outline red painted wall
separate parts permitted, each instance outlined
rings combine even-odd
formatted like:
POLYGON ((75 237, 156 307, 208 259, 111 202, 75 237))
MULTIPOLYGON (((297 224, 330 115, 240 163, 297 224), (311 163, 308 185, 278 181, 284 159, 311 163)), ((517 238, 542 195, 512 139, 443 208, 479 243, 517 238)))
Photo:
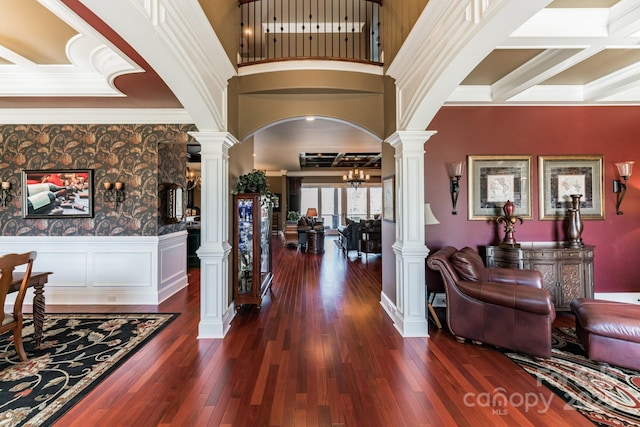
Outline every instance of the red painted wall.
POLYGON ((538 155, 604 154, 604 172, 605 220, 584 220, 583 242, 595 246, 595 263, 594 268, 595 292, 640 292, 640 107, 448 107, 441 109, 427 129, 439 132, 425 143, 425 202, 431 203, 431 207, 440 224, 425 227, 425 241, 431 250, 447 245, 475 247, 499 242, 504 236, 503 227, 493 222, 467 220, 468 172, 461 180, 461 190, 458 202, 458 215, 452 215, 447 164, 455 161, 466 160, 466 155, 492 155, 523 154, 532 155, 532 202, 533 218, 517 225, 515 237, 518 242, 566 240, 566 234, 561 221, 538 220, 538 155), (627 193, 621 207, 625 215, 615 215, 616 196, 612 190, 612 181, 618 177, 614 162, 636 160, 636 168, 627 183, 627 193))

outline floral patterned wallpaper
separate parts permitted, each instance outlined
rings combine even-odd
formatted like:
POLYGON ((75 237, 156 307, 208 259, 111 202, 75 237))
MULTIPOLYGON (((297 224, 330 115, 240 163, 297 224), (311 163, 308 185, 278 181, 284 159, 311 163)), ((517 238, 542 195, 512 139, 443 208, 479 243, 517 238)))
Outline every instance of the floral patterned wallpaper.
MULTIPOLYGON (((179 184, 184 190, 186 187, 186 146, 183 144, 159 144, 158 204, 158 235, 162 235, 186 229, 186 220, 179 223, 173 223, 167 220, 166 214, 167 210, 167 192, 171 184, 179 184)), ((186 196, 186 190, 183 194, 186 196)), ((184 205, 186 207, 186 200, 184 205)))
POLYGON ((194 125, 5 125, 0 127, 0 179, 11 183, 13 198, 5 208, 0 207, 0 236, 43 236, 153 236, 168 230, 159 230, 159 174, 165 180, 172 180, 183 185, 186 162, 186 143, 190 138, 186 132, 197 130, 194 125), (93 218, 24 219, 22 215, 22 196, 21 171, 27 169, 92 169, 94 173, 93 197, 94 213, 93 218), (124 183, 125 199, 116 209, 115 203, 105 201, 103 197, 103 184, 107 181, 124 183), (160 171, 161 155, 171 157, 162 164, 172 164, 160 171), (165 149, 164 143, 169 143, 170 149, 165 149))

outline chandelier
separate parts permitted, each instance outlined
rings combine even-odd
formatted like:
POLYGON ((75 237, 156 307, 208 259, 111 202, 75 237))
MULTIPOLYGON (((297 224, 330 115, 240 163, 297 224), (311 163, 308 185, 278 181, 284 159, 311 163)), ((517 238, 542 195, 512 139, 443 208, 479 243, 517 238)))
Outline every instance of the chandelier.
POLYGON ((195 171, 187 166, 186 175, 187 190, 191 190, 195 188, 196 187, 200 187, 201 185, 201 175, 199 171, 195 171))
POLYGON ((343 181, 350 184, 357 190, 361 184, 366 182, 370 179, 370 175, 364 173, 364 170, 357 168, 359 167, 355 167, 347 173, 349 174, 343 175, 343 181))

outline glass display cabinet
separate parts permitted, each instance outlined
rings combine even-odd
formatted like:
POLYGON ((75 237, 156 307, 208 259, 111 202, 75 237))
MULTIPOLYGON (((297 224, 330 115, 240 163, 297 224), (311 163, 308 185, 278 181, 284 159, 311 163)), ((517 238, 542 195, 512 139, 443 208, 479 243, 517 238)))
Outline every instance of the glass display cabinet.
POLYGON ((233 202, 234 227, 233 240, 234 301, 237 310, 243 304, 255 304, 261 306, 262 298, 271 286, 273 278, 272 270, 271 235, 271 209, 264 196, 258 193, 245 193, 234 195, 233 202))

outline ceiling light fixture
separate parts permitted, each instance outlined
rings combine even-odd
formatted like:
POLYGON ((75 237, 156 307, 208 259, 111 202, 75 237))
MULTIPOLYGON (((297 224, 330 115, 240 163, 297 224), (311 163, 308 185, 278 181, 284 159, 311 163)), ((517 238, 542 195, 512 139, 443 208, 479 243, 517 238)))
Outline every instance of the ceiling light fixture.
POLYGON ((357 190, 361 184, 366 182, 370 180, 370 175, 364 173, 364 170, 357 168, 359 167, 355 167, 347 174, 343 175, 343 181, 350 184, 357 190))

